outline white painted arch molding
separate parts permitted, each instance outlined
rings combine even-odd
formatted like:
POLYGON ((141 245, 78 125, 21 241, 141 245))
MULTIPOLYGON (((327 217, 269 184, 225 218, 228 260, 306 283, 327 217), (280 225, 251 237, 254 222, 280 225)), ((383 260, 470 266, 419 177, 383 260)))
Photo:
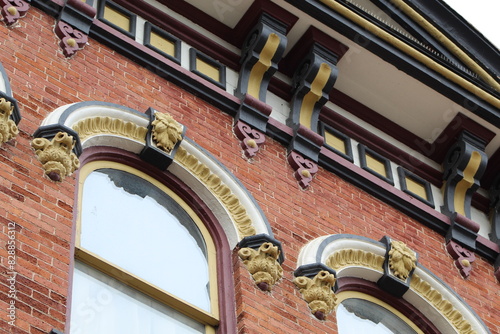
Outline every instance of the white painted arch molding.
MULTIPOLYGON (((381 242, 360 236, 345 234, 339 234, 320 237, 310 242, 302 248, 298 258, 297 266, 316 264, 323 264, 335 270, 338 278, 347 277, 359 278, 376 283, 384 274, 383 264, 387 247, 381 242)), ((479 317, 462 298, 428 269, 418 264, 413 276, 409 290, 401 297, 422 312, 428 319, 432 319, 433 323, 441 333, 478 334, 490 334, 489 330, 479 317)))
MULTIPOLYGON (((245 237, 261 234, 273 237, 268 221, 254 198, 238 179, 213 156, 191 140, 184 137, 168 170, 183 181, 187 185, 204 201, 214 214, 224 229, 230 246, 234 247, 245 237)), ((112 103, 96 101, 90 101, 71 104, 60 107, 50 113, 43 121, 39 130, 48 129, 74 132, 77 136, 82 150, 96 146, 106 146, 121 149, 136 154, 140 154, 146 145, 146 136, 150 122, 150 117, 146 114, 130 108, 112 103)))

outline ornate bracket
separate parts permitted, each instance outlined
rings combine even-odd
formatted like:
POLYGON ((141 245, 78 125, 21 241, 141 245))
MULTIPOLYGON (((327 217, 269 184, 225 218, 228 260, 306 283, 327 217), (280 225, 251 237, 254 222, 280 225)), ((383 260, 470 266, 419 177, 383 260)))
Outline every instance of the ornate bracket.
POLYGON ((305 265, 300 267, 294 272, 295 278, 293 282, 299 289, 304 299, 308 304, 312 314, 319 320, 325 320, 328 314, 332 312, 336 306, 336 301, 337 299, 334 292, 336 289, 336 274, 334 270, 320 263, 316 264, 305 265))
POLYGON ((450 148, 445 158, 443 178, 445 182, 444 189, 444 199, 443 212, 449 216, 456 212, 468 218, 471 217, 470 212, 472 195, 479 187, 481 178, 486 167, 487 161, 487 156, 484 151, 485 145, 483 141, 479 138, 464 130, 458 138, 456 143, 450 148))
POLYGON ((318 171, 318 167, 317 163, 305 158, 299 154, 293 151, 288 154, 288 162, 293 169, 295 178, 298 182, 302 189, 307 189, 312 181, 314 176, 318 171))
POLYGON ((249 159, 254 157, 259 149, 260 145, 262 145, 265 141, 265 134, 253 128, 244 122, 240 121, 237 121, 234 126, 234 131, 238 139, 241 141, 240 144, 246 157, 249 159))
MULTIPOLYGON (((467 131, 463 131, 459 136, 456 143, 449 149, 444 162, 444 169, 443 178, 445 182, 443 190, 444 192, 444 204, 441 211, 450 217, 451 224, 446 236, 447 245, 458 243, 462 247, 464 247, 473 252, 476 248, 476 241, 479 229, 479 225, 471 220, 471 202, 473 193, 479 188, 480 180, 486 168, 487 160, 487 156, 484 151, 485 147, 485 142, 467 131)), ((455 259, 456 257, 456 251, 450 252, 455 248, 450 246, 446 248, 455 259)), ((468 269, 461 275, 466 277, 471 270, 468 269)))
POLYGON ((270 291, 272 287, 283 275, 283 271, 281 264, 284 260, 281 250, 281 243, 270 237, 270 236, 263 234, 246 237, 239 242, 238 247, 240 248, 238 254, 254 279, 258 287, 264 291, 270 291))
POLYGON ((149 108, 146 112, 150 120, 148 127, 148 132, 146 136, 146 144, 140 155, 142 159, 154 165, 163 170, 167 169, 172 162, 177 151, 185 135, 186 128, 175 120, 170 114, 158 112, 154 108, 149 108))
POLYGON ((246 39, 242 48, 241 69, 237 87, 235 91, 235 95, 241 98, 246 94, 250 95, 265 103, 268 84, 272 76, 276 71, 278 67, 278 63, 281 59, 287 42, 286 33, 287 28, 284 23, 263 12, 256 26, 251 30, 246 39))
POLYGON ((264 143, 267 124, 272 108, 265 103, 268 85, 271 78, 278 68, 278 63, 282 56, 286 45, 286 25, 264 12, 255 27, 251 30, 244 43, 241 61, 242 65, 235 95, 241 98, 241 103, 235 118, 234 132, 241 141, 241 145, 247 158, 253 157, 258 150, 258 146, 264 143))
POLYGON ((328 100, 330 91, 331 91, 336 80, 338 71, 336 66, 337 58, 335 54, 318 43, 314 43, 311 48, 308 55, 303 60, 295 72, 292 83, 294 92, 292 99, 292 109, 287 124, 296 130, 299 124, 317 133, 319 112, 324 105, 328 100))
POLYGON ((254 157, 259 148, 265 141, 265 134, 268 120, 272 110, 270 106, 258 100, 254 97, 248 94, 245 94, 235 119, 233 129, 237 137, 241 142, 241 146, 246 157, 250 158, 254 157))
POLYGON ((7 26, 12 26, 28 11, 30 7, 27 1, 21 0, 2 0, 1 2, 3 5, 1 9, 1 13, 4 21, 7 26))
POLYGON ((468 250, 457 243, 453 241, 449 241, 446 246, 447 251, 452 257, 456 261, 454 262, 459 271, 463 278, 468 278, 472 269, 472 264, 476 259, 475 255, 472 251, 468 250))
MULTIPOLYGON (((63 180, 66 176, 70 176, 80 165, 77 154, 72 151, 78 146, 77 141, 74 136, 62 131, 57 132, 56 134, 51 136, 50 131, 42 132, 47 129, 40 128, 34 135, 36 137, 31 144, 34 149, 38 159, 42 164, 46 174, 51 180, 59 182, 63 180), (40 138, 36 136, 40 134, 40 138)), ((72 131, 71 132, 77 137, 76 133, 72 131)))
POLYGON ((489 195, 490 193, 491 213, 491 227, 490 239, 498 245, 500 246, 500 174, 494 180, 490 188, 489 195))
POLYGON ((61 40, 59 44, 63 52, 66 57, 71 57, 87 43, 90 27, 96 14, 96 9, 81 0, 68 0, 62 9, 58 20, 55 27, 55 33, 61 40))
POLYGON ((391 240, 387 235, 380 240, 386 247, 386 253, 383 267, 384 269, 384 273, 377 283, 382 289, 398 297, 402 297, 410 287, 411 279, 417 266, 418 254, 411 250, 407 245, 400 241, 391 240))

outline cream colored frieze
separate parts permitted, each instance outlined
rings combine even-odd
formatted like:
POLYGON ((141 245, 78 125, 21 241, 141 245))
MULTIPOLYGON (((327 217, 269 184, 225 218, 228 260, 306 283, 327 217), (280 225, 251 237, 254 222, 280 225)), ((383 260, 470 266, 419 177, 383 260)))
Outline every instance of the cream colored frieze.
POLYGON ((81 141, 84 142, 89 138, 104 134, 124 137, 138 142, 143 141, 147 132, 147 128, 135 124, 121 119, 113 118, 104 116, 104 117, 97 116, 97 117, 86 118, 74 124, 72 127, 78 134, 81 141))
POLYGON ((241 248, 238 252, 239 257, 240 257, 255 281, 257 286, 264 291, 270 291, 277 281, 282 278, 283 270, 278 260, 280 253, 279 248, 270 242, 264 242, 257 250, 249 247, 241 248))
POLYGON ((301 276, 295 278, 294 283, 299 289, 304 299, 308 304, 312 314, 320 320, 324 320, 328 314, 330 314, 335 308, 337 299, 333 290, 336 280, 335 275, 325 270, 321 270, 312 278, 301 276))
POLYGON ((0 98, 0 146, 15 137, 20 132, 15 122, 10 118, 14 110, 14 107, 11 102, 3 98, 0 98))
POLYGON ((203 164, 197 157, 187 152, 185 148, 181 146, 178 151, 174 160, 187 169, 196 176, 198 180, 204 183, 219 199, 229 211, 230 214, 237 226, 239 234, 243 237, 255 235, 256 231, 252 223, 252 220, 247 211, 238 198, 227 185, 222 182, 221 178, 214 174, 207 165, 203 164))
POLYGON ((177 143, 182 140, 183 128, 170 114, 166 113, 157 112, 154 114, 155 118, 152 124, 152 137, 158 148, 163 150, 168 153, 172 151, 177 143))
POLYGON ((52 181, 62 181, 66 176, 70 176, 80 165, 79 159, 72 151, 75 144, 73 137, 65 132, 58 132, 51 140, 44 138, 34 138, 31 144, 34 149, 38 159, 42 164, 46 174, 52 181))

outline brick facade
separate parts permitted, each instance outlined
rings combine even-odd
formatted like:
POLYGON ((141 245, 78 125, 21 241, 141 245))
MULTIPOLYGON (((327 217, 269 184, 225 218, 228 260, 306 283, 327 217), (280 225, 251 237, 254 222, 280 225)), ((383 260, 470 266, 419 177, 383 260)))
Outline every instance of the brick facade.
POLYGON ((466 281, 459 275, 451 257, 447 254, 443 237, 433 230, 321 167, 309 189, 301 190, 286 159, 286 147, 269 137, 256 157, 249 161, 243 157, 239 143, 233 132, 233 118, 207 102, 149 71, 93 39, 71 59, 67 59, 57 47, 58 40, 53 31, 55 19, 37 8, 31 8, 14 28, 0 27, 0 59, 9 77, 14 96, 17 100, 22 114, 18 137, 0 147, 0 219, 2 228, 0 253, 2 277, 0 284, 0 333, 48 333, 53 329, 63 331, 66 325, 71 277, 78 172, 61 183, 56 183, 47 178, 30 145, 32 135, 49 112, 63 105, 83 101, 106 101, 143 111, 149 107, 168 112, 188 129, 186 135, 210 153, 236 176, 254 197, 271 225, 274 237, 282 243, 286 259, 282 265, 284 276, 268 293, 258 289, 234 249, 233 260, 236 317, 238 333, 336 333, 336 321, 334 313, 321 322, 312 315, 292 279, 300 250, 310 241, 322 236, 334 234, 351 234, 379 240, 385 235, 404 242, 419 255, 419 262, 447 284, 479 315, 492 333, 500 333, 500 320, 498 306, 500 291, 491 262, 478 256, 470 277, 466 281), (16 271, 15 286, 17 291, 15 325, 9 325, 8 242, 9 223, 15 223, 16 271))

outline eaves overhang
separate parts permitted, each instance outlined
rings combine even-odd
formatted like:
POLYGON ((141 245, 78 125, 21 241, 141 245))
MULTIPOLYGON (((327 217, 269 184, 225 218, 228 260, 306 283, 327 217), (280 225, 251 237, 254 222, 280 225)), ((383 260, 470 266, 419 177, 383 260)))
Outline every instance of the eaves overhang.
POLYGON ((338 32, 379 57, 391 63, 399 69, 414 78, 435 89, 454 102, 498 128, 500 127, 500 101, 498 92, 491 88, 481 87, 477 84, 465 78, 458 72, 446 67, 437 60, 413 47, 404 41, 381 29, 373 23, 344 7, 339 2, 331 0, 285 0, 290 4, 312 17, 312 18, 338 32))

